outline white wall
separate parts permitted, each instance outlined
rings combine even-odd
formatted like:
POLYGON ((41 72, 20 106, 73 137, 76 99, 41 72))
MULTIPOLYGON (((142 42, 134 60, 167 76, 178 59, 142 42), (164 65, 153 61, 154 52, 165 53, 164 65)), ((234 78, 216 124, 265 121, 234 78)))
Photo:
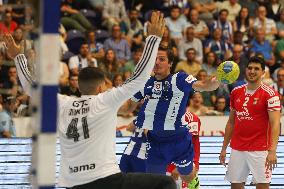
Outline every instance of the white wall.
POLYGON ((15 124, 16 134, 17 137, 31 137, 33 132, 33 127, 32 129, 31 123, 32 119, 29 117, 22 117, 20 118, 13 118, 14 124, 15 124))

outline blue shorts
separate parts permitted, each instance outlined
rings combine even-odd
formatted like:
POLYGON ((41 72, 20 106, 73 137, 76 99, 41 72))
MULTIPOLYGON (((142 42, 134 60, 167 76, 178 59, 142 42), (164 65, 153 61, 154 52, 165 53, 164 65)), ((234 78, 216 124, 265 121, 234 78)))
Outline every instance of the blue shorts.
POLYGON ((146 170, 148 173, 152 173, 165 174, 167 166, 171 163, 175 164, 180 174, 184 175, 188 175, 192 171, 193 167, 193 160, 194 152, 191 137, 188 132, 181 135, 173 137, 170 141, 164 141, 160 142, 158 138, 152 137, 150 133, 148 135, 148 139, 149 145, 146 163, 146 170))
POLYGON ((122 172, 127 173, 132 172, 141 173, 145 173, 146 171, 146 161, 137 157, 136 156, 123 154, 121 158, 119 166, 122 172))

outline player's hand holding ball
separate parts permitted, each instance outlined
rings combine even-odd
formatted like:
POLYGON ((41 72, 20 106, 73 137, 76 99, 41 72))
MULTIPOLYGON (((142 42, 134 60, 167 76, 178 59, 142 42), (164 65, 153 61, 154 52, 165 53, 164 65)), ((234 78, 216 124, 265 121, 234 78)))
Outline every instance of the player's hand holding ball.
POLYGON ((225 84, 231 84, 236 81, 239 76, 240 72, 240 70, 238 64, 233 61, 224 61, 218 66, 217 71, 217 77, 218 81, 219 81, 225 84))

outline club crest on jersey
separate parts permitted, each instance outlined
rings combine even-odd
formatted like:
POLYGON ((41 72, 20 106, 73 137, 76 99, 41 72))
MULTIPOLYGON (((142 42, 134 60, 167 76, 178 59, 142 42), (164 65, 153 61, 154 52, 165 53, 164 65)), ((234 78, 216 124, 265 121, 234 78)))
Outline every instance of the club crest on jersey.
POLYGON ((253 105, 256 105, 259 99, 260 98, 254 98, 253 103, 253 105))
POLYGON ((162 92, 162 82, 154 82, 154 86, 152 90, 153 94, 153 97, 156 98, 161 96, 162 92))
POLYGON ((154 90, 158 90, 156 91, 161 90, 162 90, 162 83, 160 82, 155 82, 154 85, 154 90))

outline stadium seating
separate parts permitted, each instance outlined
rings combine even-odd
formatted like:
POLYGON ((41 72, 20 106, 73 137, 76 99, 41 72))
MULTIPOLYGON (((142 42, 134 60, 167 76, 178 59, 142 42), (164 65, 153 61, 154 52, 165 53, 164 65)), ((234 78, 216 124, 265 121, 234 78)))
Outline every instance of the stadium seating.
POLYGON ((108 31, 100 29, 96 30, 96 41, 101 43, 105 43, 104 42, 108 37, 110 37, 110 33, 109 35, 108 31))
POLYGON ((70 52, 72 52, 74 54, 78 54, 79 52, 80 47, 81 45, 85 40, 85 35, 81 32, 77 30, 70 30, 69 32, 68 30, 67 36, 66 43, 70 52))
MULTIPOLYGON (((19 188, 23 189, 27 188, 31 188, 29 180, 29 169, 31 165, 31 139, 16 138, 14 139, 0 139, 0 188, 3 189, 19 188)), ((226 168, 219 164, 218 157, 221 148, 223 137, 201 137, 201 153, 199 177, 201 185, 201 189, 217 188, 220 189, 229 189, 229 183, 223 180, 226 168)), ((274 171, 270 189, 284 189, 284 136, 281 136, 277 151, 278 159, 278 167, 274 171)), ((129 139, 130 138, 116 138, 117 159, 119 160, 129 139)), ((60 155, 59 146, 57 146, 57 177, 58 175, 58 170, 60 155)), ((246 189, 256 188, 254 186, 246 186, 246 189)), ((228 151, 228 158, 229 156, 229 149, 228 151)))
POLYGON ((100 20, 97 15, 93 10, 85 9, 81 9, 80 11, 88 20, 93 26, 97 26, 99 24, 97 23, 101 21, 100 20))
POLYGON ((68 63, 69 59, 73 56, 75 55, 71 52, 69 51, 68 51, 64 53, 62 57, 62 61, 68 63))

